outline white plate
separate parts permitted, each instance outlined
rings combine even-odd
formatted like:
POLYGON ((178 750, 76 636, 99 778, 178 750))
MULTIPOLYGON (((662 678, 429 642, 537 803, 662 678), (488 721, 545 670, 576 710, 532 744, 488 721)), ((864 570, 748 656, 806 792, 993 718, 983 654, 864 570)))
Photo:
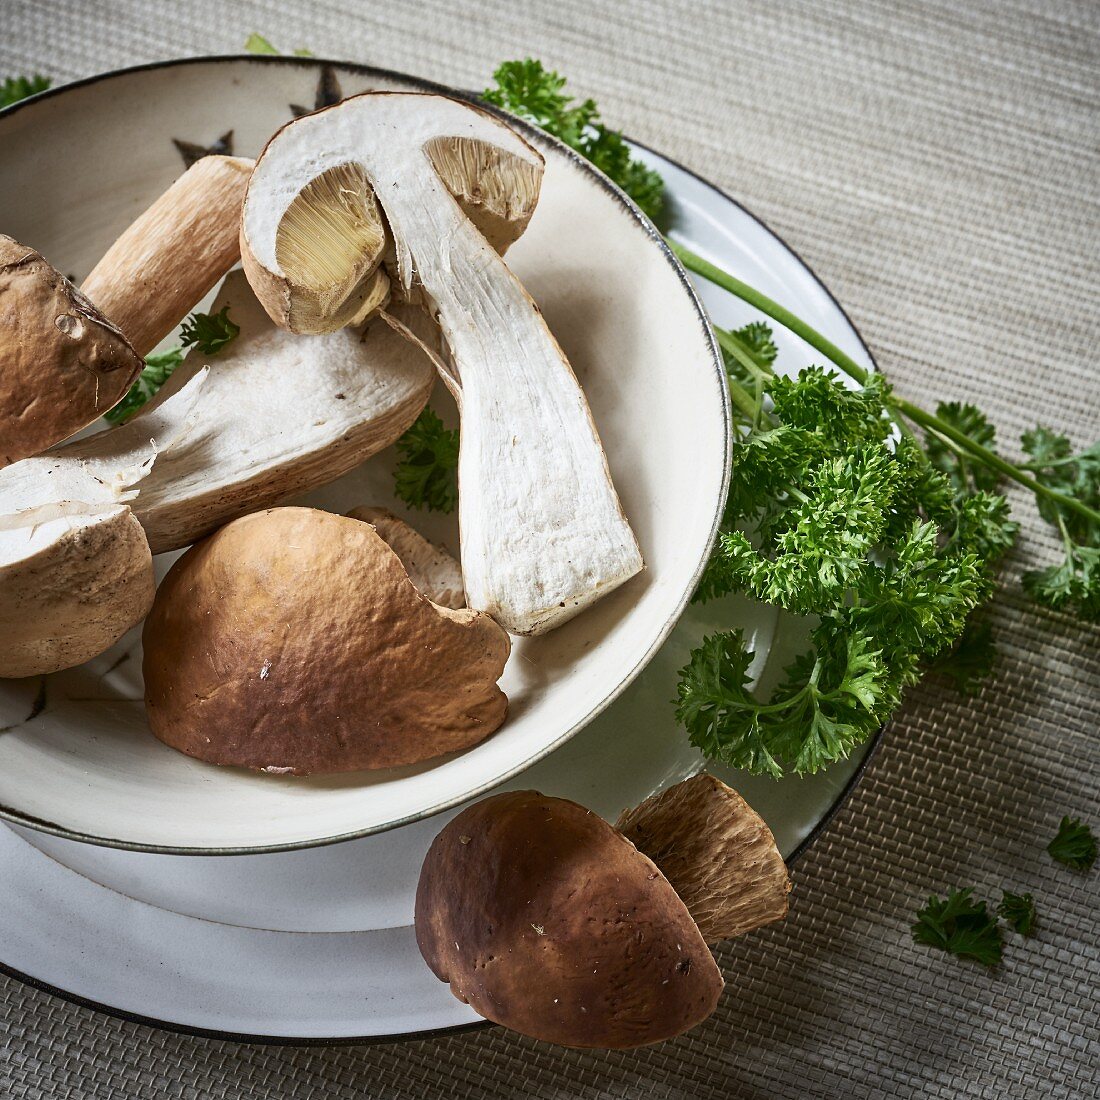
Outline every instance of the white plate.
MULTIPOLYGON (((142 699, 138 631, 83 667, 38 681, 0 682, 0 813, 15 821, 113 846, 198 853, 289 849, 362 835, 419 819, 492 787, 563 743, 621 692, 651 658, 683 610, 705 561, 720 516, 728 471, 729 421, 725 374, 701 306, 660 235, 588 163, 535 129, 528 132, 547 158, 540 202, 525 235, 508 253, 508 262, 532 293, 585 388, 624 507, 646 558, 646 570, 565 625, 539 638, 516 639, 501 685, 509 700, 508 722, 472 749, 409 767, 308 778, 266 775, 205 764, 169 749, 149 734, 142 699)), ((290 114, 290 103, 314 104, 321 63, 252 59, 180 63, 115 74, 47 95, 0 118, 0 204, 3 231, 37 248, 63 271, 84 272, 121 229, 182 169, 173 137, 208 142, 232 128, 235 152, 255 155, 290 114)), ((392 495, 392 456, 382 454, 305 500, 340 512, 361 503, 401 508, 392 495)), ((343 67, 332 71, 345 95, 375 88, 423 89, 426 85, 392 74, 343 67)), ((413 525, 457 548, 457 520, 412 515, 413 525)), ((440 385, 432 403, 444 408, 449 399, 440 385)))
MULTIPOLYGON (((0 828, 0 968, 50 990, 110 1012, 181 1030, 263 1041, 335 1041, 404 1036, 477 1023, 477 1018, 421 963, 410 927, 413 891, 421 857, 448 814, 382 834, 308 851, 233 857, 166 856, 99 848, 35 832, 0 828)), ((511 780, 509 787, 533 787, 584 802, 609 817, 658 788, 696 771, 702 763, 671 716, 677 670, 705 632, 741 625, 773 664, 782 664, 795 639, 776 635, 776 617, 758 607, 733 599, 688 610, 652 663, 613 705, 563 747, 511 780)), ((823 286, 773 233, 712 186, 666 159, 642 150, 669 184, 676 237, 782 301, 793 303, 807 320, 866 366, 873 365, 857 334, 823 286)), ((813 778, 775 781, 734 773, 726 776, 766 818, 788 859, 804 848, 853 786, 862 764, 858 756, 813 778)), ((706 286, 702 293, 717 321, 730 325, 751 319, 752 312, 706 286)), ((812 355, 798 340, 778 332, 781 367, 794 370, 812 355)))

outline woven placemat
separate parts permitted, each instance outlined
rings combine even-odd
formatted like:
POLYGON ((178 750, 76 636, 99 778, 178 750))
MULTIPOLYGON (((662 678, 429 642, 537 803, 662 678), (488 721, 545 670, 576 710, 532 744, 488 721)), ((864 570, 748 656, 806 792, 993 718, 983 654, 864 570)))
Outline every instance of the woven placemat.
MULTIPOLYGON (((884 368, 902 391, 921 398, 972 398, 994 417, 1008 448, 1037 417, 1087 443, 1100 426, 1096 348, 1100 341, 1100 8, 1094 0, 784 0, 776 1, 454 0, 368 6, 345 0, 179 0, 1 0, 0 74, 41 71, 61 80, 157 58, 238 50, 251 29, 278 42, 478 88, 497 61, 534 52, 599 100, 608 118, 727 188, 795 246, 845 304, 884 368)), ((1003 653, 997 680, 975 701, 930 682, 912 694, 853 798, 797 867, 790 919, 718 952, 729 986, 718 1013, 689 1036, 637 1054, 566 1053, 495 1030, 407 1044, 335 1049, 240 1047, 148 1030, 59 1001, 2 979, 0 1095, 16 1098, 153 1097, 322 1099, 377 1097, 1093 1097, 1100 1078, 1098 872, 1084 877, 1053 864, 1043 849, 1063 812, 1100 822, 1100 633, 1027 606, 1016 591, 1019 571, 1054 548, 1036 520, 1027 519, 993 622, 1003 653), (971 883, 988 899, 1005 887, 1034 892, 1042 926, 1033 941, 1009 940, 1005 964, 996 974, 911 945, 907 926, 925 894, 971 883)))

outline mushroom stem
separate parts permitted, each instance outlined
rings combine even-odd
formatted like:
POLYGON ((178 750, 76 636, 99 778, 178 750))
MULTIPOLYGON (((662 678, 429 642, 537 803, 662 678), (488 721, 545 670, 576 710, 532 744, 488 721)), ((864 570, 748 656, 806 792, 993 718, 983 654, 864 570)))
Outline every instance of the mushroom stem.
POLYGON ((81 290, 126 336, 139 355, 146 356, 240 258, 238 238, 240 211, 253 162, 242 157, 206 156, 196 162, 122 233, 85 280, 81 290))

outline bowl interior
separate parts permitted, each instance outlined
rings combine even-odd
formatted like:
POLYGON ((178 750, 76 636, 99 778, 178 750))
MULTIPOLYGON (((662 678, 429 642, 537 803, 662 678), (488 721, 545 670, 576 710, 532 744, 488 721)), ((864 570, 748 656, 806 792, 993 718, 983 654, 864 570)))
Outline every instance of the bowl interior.
MULTIPOLYGON (((532 133, 548 161, 540 204, 527 232, 508 254, 509 263, 537 300, 585 388, 624 505, 647 560, 645 573, 544 638, 517 640, 502 685, 510 700, 510 720, 486 742, 466 752, 416 767, 307 779, 269 776, 206 765, 172 752, 148 733, 141 699, 140 644, 137 630, 87 666, 34 681, 0 681, 0 814, 32 826, 114 845, 197 851, 290 848, 380 830, 430 814, 494 785, 560 744, 607 705, 642 668, 678 618, 709 547, 723 496, 729 444, 725 384, 699 304, 658 239, 601 178, 557 145, 532 133)), ((323 77, 320 63, 225 59, 126 72, 75 86, 0 118, 0 230, 41 251, 59 268, 81 278, 116 236, 184 167, 174 140, 206 147, 231 130, 234 153, 254 156, 296 103, 311 108, 335 79, 344 96, 373 88, 423 88, 406 78, 336 66, 323 77)), ((392 495, 392 454, 384 453, 304 501, 335 510, 376 503, 403 511, 392 495)), ((419 512, 408 516, 425 534, 458 548, 454 520, 419 512)), ((441 385, 432 402, 447 417, 455 414, 441 385)))

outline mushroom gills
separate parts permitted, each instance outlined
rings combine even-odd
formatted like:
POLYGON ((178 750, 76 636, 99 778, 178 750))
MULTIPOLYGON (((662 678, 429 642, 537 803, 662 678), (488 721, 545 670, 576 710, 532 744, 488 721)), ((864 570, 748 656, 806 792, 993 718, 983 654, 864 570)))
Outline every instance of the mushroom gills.
MULTIPOLYGON (((355 163, 372 188, 392 240, 394 277, 399 293, 423 299, 442 330, 455 369, 444 374, 460 403, 462 438, 459 464, 461 553, 467 600, 516 634, 538 634, 554 628, 643 569, 641 553, 621 507, 587 401, 568 362, 532 299, 479 230, 491 216, 521 230, 535 205, 543 158, 504 123, 468 104, 431 94, 367 93, 289 124, 274 137, 258 161, 245 200, 241 238, 245 271, 264 306, 279 325, 294 327, 300 309, 312 310, 324 295, 330 327, 342 323, 345 305, 341 298, 376 264, 379 251, 372 235, 357 267, 346 261, 305 274, 281 265, 287 212, 302 198, 324 194, 333 213, 320 216, 322 222, 348 217, 328 187, 311 191, 319 177, 355 163)), ((295 256, 308 261, 310 248, 297 248, 295 256)))

